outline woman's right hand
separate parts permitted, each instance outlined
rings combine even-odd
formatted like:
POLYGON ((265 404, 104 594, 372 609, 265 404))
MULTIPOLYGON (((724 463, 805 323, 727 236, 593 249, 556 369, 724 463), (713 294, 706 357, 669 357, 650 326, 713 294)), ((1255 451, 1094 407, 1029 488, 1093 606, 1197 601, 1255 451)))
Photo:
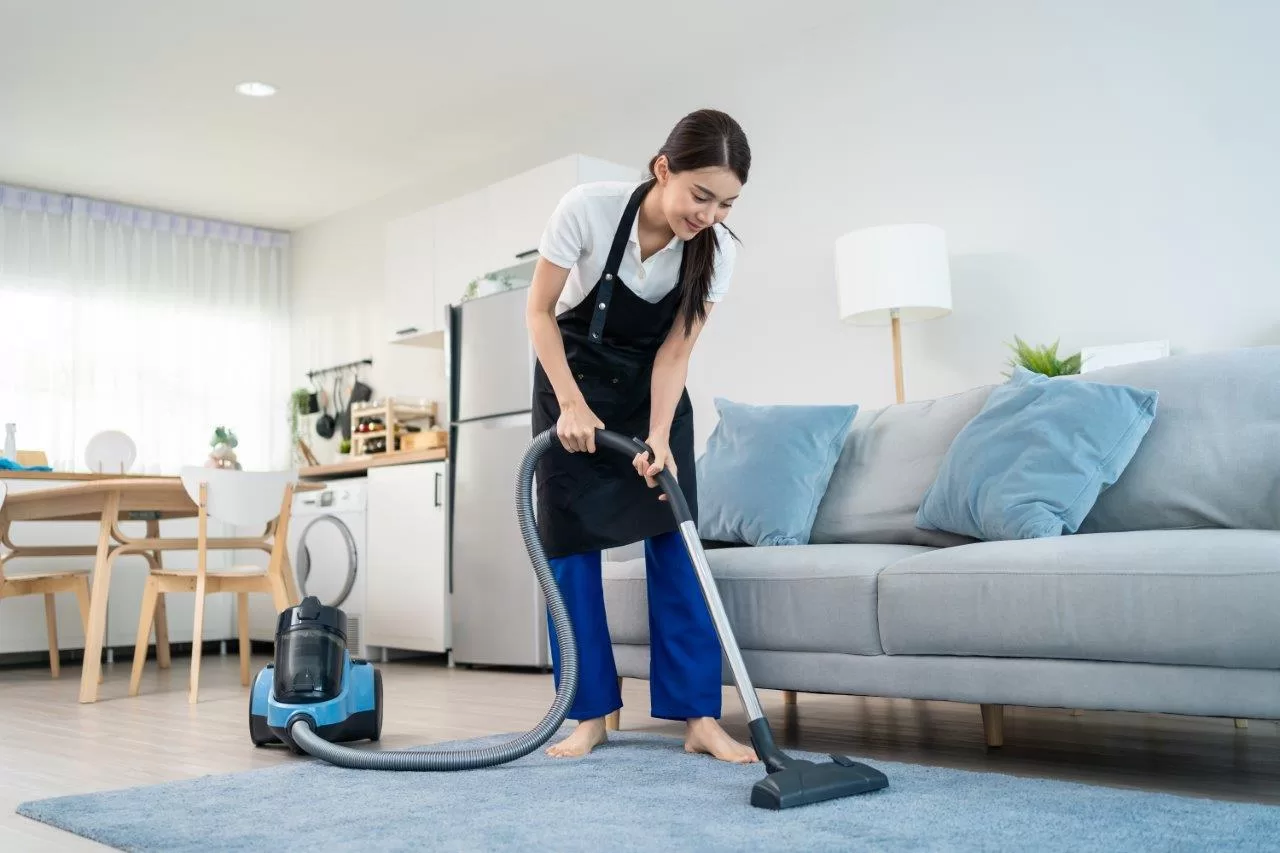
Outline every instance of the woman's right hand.
POLYGON ((560 416, 557 422, 557 435, 565 449, 569 452, 585 451, 591 453, 595 453, 595 433, 597 429, 605 429, 604 425, 584 401, 562 406, 560 416))

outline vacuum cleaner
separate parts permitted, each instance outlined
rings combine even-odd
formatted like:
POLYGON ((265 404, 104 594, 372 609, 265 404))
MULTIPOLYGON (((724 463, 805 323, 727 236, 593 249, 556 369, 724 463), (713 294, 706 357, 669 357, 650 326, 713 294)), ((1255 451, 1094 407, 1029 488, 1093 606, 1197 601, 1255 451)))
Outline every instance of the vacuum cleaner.
MULTIPOLYGON (((531 730, 495 747, 461 750, 370 750, 343 745, 360 740, 378 741, 383 726, 381 673, 368 661, 353 659, 346 648, 346 617, 339 609, 325 606, 312 596, 278 616, 275 660, 258 673, 250 695, 249 720, 251 741, 258 746, 283 743, 299 754, 305 753, 344 768, 413 771, 450 771, 489 767, 517 760, 543 745, 559 730, 576 693, 579 679, 577 650, 570 618, 537 532, 531 489, 537 460, 558 442, 554 428, 537 435, 527 450, 519 470, 517 496, 518 523, 553 622, 561 656, 561 679, 554 699, 544 718, 531 730)), ((656 476, 676 519, 747 716, 752 744, 767 774, 751 788, 751 806, 778 810, 876 791, 889 785, 884 772, 836 753, 826 763, 791 758, 776 745, 725 612, 685 497, 668 469, 656 476)), ((652 450, 640 440, 606 430, 596 430, 596 446, 631 458, 642 451, 652 458, 652 450)))

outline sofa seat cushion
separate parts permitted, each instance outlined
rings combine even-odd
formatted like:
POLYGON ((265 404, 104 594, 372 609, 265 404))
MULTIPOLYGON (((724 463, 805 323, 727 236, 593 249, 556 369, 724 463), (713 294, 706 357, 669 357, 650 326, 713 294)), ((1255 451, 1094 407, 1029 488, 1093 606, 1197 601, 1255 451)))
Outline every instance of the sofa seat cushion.
POLYGON ((929 552, 897 562, 879 574, 878 620, 883 648, 890 655, 944 655, 1072 659, 1246 668, 1280 669, 1280 621, 1275 614, 1280 595, 1280 531, 1182 530, 1087 534, 1039 539, 977 543, 929 552))
MULTIPOLYGON (((740 648, 804 652, 835 652, 864 655, 882 654, 876 622, 876 576, 880 571, 902 559, 930 551, 922 546, 868 545, 812 545, 730 548, 707 551, 707 559, 740 648)), ((649 616, 644 558, 604 563, 603 576, 609 630, 614 644, 649 644, 649 616)))

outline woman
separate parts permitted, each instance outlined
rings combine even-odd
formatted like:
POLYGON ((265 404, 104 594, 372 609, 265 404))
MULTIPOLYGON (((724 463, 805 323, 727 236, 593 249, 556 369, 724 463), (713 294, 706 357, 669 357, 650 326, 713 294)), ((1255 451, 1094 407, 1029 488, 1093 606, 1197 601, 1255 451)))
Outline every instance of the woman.
MULTIPOLYGON (((644 540, 650 617, 651 715, 687 722, 685 749, 733 762, 757 761, 754 750, 730 738, 719 725, 722 691, 720 646, 692 565, 654 475, 667 467, 676 477, 696 519, 692 408, 684 386, 690 355, 713 304, 725 296, 736 252, 723 222, 747 180, 751 152, 741 127, 722 111, 700 110, 681 119, 649 166, 650 178, 638 184, 609 182, 582 185, 566 193, 545 229, 529 297, 527 322, 537 356, 532 407, 534 435, 555 426, 560 444, 541 458, 537 472, 537 515, 542 540, 574 626, 580 661, 578 692, 567 716, 579 723, 572 735, 546 750, 555 757, 582 756, 606 740, 605 717, 623 705, 606 620, 601 577, 601 550, 644 540), (628 459, 610 451, 597 454, 593 435, 598 427, 643 439, 654 455, 628 459)), ((561 677, 559 649, 549 615, 556 685, 561 677)))

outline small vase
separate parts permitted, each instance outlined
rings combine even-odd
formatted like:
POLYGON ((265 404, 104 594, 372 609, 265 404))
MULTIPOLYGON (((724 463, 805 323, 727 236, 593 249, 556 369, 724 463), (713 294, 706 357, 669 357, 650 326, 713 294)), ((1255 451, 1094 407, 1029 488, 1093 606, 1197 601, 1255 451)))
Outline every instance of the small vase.
POLYGON ((214 445, 204 467, 237 470, 241 470, 241 466, 237 459, 233 448, 224 443, 214 445))

